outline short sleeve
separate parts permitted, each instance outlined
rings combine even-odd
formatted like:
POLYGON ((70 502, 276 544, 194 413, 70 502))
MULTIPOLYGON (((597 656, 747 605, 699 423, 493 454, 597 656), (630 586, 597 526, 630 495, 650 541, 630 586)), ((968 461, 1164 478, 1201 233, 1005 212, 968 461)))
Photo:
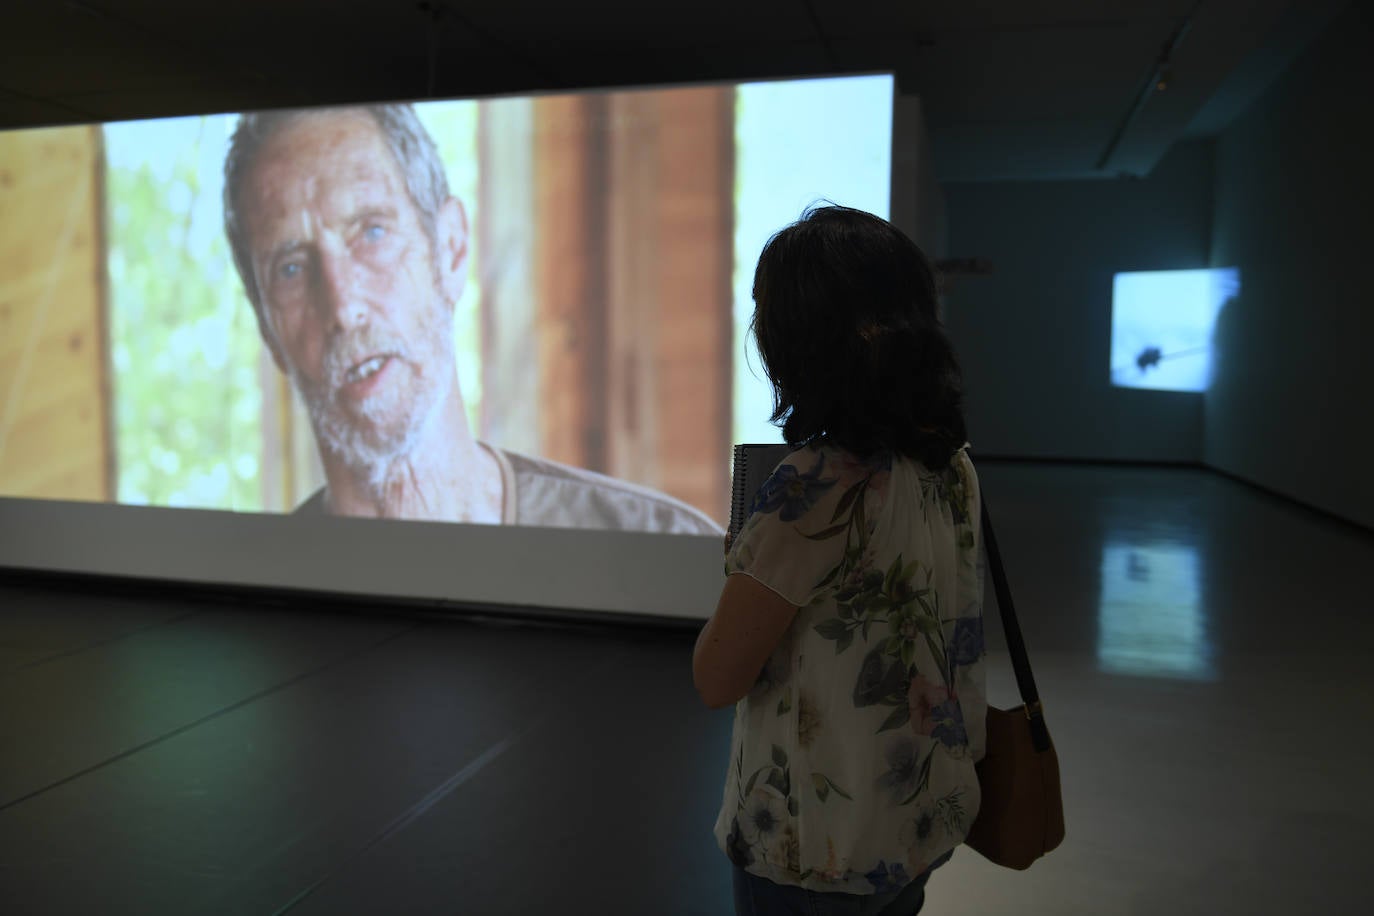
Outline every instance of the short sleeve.
POLYGON ((833 451, 805 448, 787 456, 760 488, 746 521, 726 558, 725 574, 747 574, 795 606, 807 606, 824 588, 843 559, 846 539, 832 531, 847 491, 853 497, 833 451))

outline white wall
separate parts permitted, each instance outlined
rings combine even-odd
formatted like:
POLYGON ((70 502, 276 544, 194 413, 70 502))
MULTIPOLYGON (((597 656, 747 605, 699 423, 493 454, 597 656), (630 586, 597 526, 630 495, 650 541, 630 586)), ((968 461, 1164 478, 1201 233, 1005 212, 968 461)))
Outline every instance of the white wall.
POLYGON ((0 567, 156 579, 176 582, 329 592, 353 596, 399 597, 469 605, 618 612, 635 615, 705 619, 714 610, 723 579, 722 542, 715 537, 409 522, 317 516, 273 515, 0 498, 0 567))
POLYGON ((896 92, 894 97, 893 146, 890 221, 908 234, 930 258, 944 257, 948 250, 946 201, 944 189, 936 179, 929 132, 924 119, 922 104, 918 96, 896 92))

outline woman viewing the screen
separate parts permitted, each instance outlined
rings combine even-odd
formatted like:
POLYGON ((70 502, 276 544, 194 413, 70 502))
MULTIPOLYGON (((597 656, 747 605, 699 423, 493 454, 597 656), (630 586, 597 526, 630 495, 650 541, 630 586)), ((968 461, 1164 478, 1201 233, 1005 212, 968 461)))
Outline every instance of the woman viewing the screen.
POLYGON ((761 488, 738 538, 727 544, 726 579, 718 605, 697 641, 692 664, 696 689, 711 708, 736 708, 724 798, 714 832, 733 867, 736 914, 833 913, 909 916, 921 909, 927 877, 963 841, 980 805, 975 765, 984 752, 986 702, 979 556, 979 488, 967 447, 958 361, 939 321, 934 270, 920 249, 890 223, 862 211, 828 205, 810 210, 767 242, 755 271, 753 333, 776 399, 772 418, 793 450, 761 488))

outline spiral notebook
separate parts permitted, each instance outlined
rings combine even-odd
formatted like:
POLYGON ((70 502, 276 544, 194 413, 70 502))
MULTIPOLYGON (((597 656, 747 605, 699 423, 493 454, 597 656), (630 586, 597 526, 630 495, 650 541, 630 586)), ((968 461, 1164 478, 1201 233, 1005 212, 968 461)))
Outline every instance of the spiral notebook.
POLYGON ((774 470, 794 449, 784 443, 757 444, 743 443, 734 445, 732 468, 732 497, 729 526, 728 530, 731 537, 737 535, 747 518, 755 496, 762 485, 771 475, 774 470))

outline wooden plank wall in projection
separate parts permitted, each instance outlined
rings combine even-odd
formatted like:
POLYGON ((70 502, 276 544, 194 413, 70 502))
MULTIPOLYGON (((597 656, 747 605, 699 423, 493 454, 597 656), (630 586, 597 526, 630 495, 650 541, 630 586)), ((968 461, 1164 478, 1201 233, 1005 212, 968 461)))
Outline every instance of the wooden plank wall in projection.
POLYGON ((611 314, 624 313, 631 302, 652 301, 658 306, 642 325, 613 319, 608 327, 609 364, 624 367, 631 380, 620 414, 611 412, 612 472, 631 473, 723 521, 727 520, 732 397, 732 293, 735 156, 734 135, 735 92, 732 87, 707 87, 656 94, 651 111, 643 111, 646 97, 628 94, 613 97, 612 120, 654 123, 652 142, 618 131, 611 155, 616 184, 610 199, 612 260, 641 266, 611 287, 611 314), (635 470, 652 460, 652 478, 635 470), (653 366, 652 378, 645 374, 645 365, 653 366))
POLYGON ((602 94, 540 98, 534 101, 533 156, 534 213, 537 219, 534 253, 538 313, 540 437, 544 455, 555 460, 599 471, 606 471, 605 316, 606 288, 604 140, 607 100, 602 94))
POLYGON ((101 137, 98 127, 72 127, 0 134, 0 495, 103 501, 113 496, 113 469, 107 389, 101 137))
POLYGON ((656 93, 636 92, 537 100, 533 133, 536 242, 533 249, 536 275, 540 442, 548 457, 661 489, 724 521, 728 507, 731 392, 734 144, 734 91, 727 86, 656 93))

